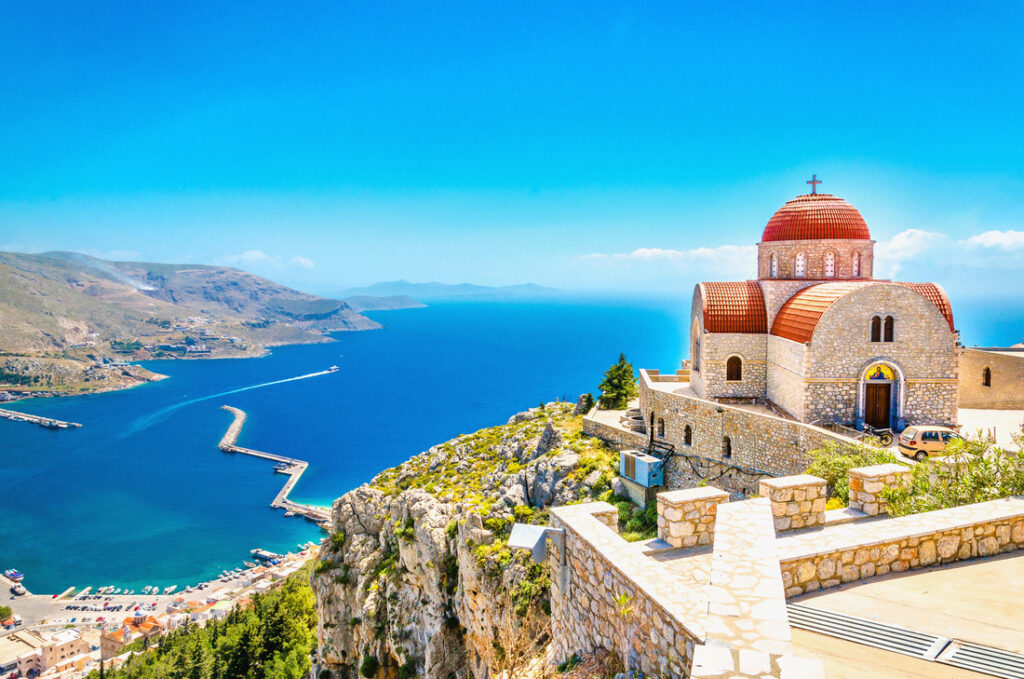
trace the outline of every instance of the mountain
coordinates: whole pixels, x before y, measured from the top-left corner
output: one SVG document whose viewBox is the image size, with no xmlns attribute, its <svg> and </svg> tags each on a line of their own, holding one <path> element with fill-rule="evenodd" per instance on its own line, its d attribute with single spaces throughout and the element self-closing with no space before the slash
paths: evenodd
<svg viewBox="0 0 1024 679">
<path fill-rule="evenodd" d="M 258 355 L 271 345 L 323 341 L 326 332 L 380 328 L 380 324 L 362 315 L 344 301 L 307 294 L 238 269 L 218 266 L 115 262 L 69 252 L 30 254 L 0 252 L 0 348 L 5 360 L 0 366 L 0 391 L 14 387 L 62 392 L 97 390 L 86 383 L 100 378 L 84 374 L 94 366 L 146 358 Z M 103 388 L 124 386 L 108 379 Z"/>
<path fill-rule="evenodd" d="M 357 295 L 343 298 L 343 301 L 356 311 L 360 312 L 365 311 L 395 310 L 399 309 L 422 308 L 427 307 L 423 303 L 406 295 L 378 296 Z"/>
<path fill-rule="evenodd" d="M 370 286 L 348 290 L 346 294 L 350 296 L 364 295 L 381 296 L 392 296 L 403 295 L 422 300 L 445 300 L 479 298 L 483 299 L 506 298 L 529 298 L 564 294 L 562 290 L 531 284 L 522 284 L 496 287 L 471 284 L 447 284 L 435 282 L 415 283 L 403 280 L 376 283 Z"/>
</svg>

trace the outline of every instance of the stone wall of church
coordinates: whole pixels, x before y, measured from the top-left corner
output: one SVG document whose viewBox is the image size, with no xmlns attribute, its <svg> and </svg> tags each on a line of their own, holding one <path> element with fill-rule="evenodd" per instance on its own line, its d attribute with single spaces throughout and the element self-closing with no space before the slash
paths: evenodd
<svg viewBox="0 0 1024 679">
<path fill-rule="evenodd" d="M 689 342 L 690 370 L 690 381 L 691 387 L 697 395 L 703 396 L 704 392 L 703 366 L 704 360 L 704 351 L 703 340 L 704 336 L 703 319 L 703 301 L 700 294 L 700 287 L 696 285 L 692 299 Z"/>
<path fill-rule="evenodd" d="M 806 270 L 803 278 L 824 280 L 825 256 L 830 252 L 836 256 L 836 270 L 832 279 L 853 279 L 853 253 L 860 253 L 860 274 L 856 278 L 871 279 L 873 275 L 873 249 L 874 241 L 858 240 L 821 240 L 775 241 L 758 243 L 758 279 L 771 279 L 771 254 L 776 254 L 778 258 L 778 279 L 796 279 L 795 264 L 798 253 L 804 253 L 806 260 Z"/>
<path fill-rule="evenodd" d="M 960 361 L 959 407 L 964 408 L 997 409 L 1024 409 L 1024 349 L 1016 351 L 1005 349 L 998 351 L 989 351 L 967 348 L 961 350 Z M 989 385 L 984 384 L 983 373 L 986 367 L 990 370 Z"/>
<path fill-rule="evenodd" d="M 767 398 L 794 417 L 804 419 L 805 384 L 803 377 L 805 369 L 806 345 L 773 335 L 767 337 Z"/>
<path fill-rule="evenodd" d="M 906 379 L 905 409 L 904 414 L 908 424 L 952 424 L 956 422 L 958 362 L 955 336 L 945 319 L 932 302 L 915 291 L 895 285 L 874 285 L 855 291 L 838 300 L 821 316 L 806 355 L 805 420 L 838 418 L 851 423 L 856 416 L 859 378 L 871 363 L 886 361 L 901 367 Z M 895 317 L 894 342 L 870 342 L 870 327 L 872 316 Z"/>
<path fill-rule="evenodd" d="M 703 383 L 702 395 L 706 398 L 764 398 L 766 391 L 766 335 L 760 334 L 728 333 L 705 333 L 703 337 L 702 375 Z M 727 360 L 735 355 L 741 359 L 741 379 L 737 381 L 727 380 Z"/>
<path fill-rule="evenodd" d="M 809 461 L 805 452 L 822 446 L 829 440 L 846 440 L 825 430 L 755 411 L 655 388 L 646 373 L 642 369 L 639 390 L 640 409 L 647 422 L 653 412 L 656 419 L 665 419 L 665 441 L 674 445 L 676 450 L 685 455 L 696 456 L 740 468 L 740 472 L 730 474 L 724 469 L 719 472 L 728 476 L 730 489 L 756 493 L 758 475 L 742 472 L 763 472 L 775 476 L 803 473 Z M 666 483 L 670 488 L 691 486 L 692 468 L 686 460 L 672 459 L 666 467 Z M 691 432 L 691 444 L 685 445 L 687 425 Z M 725 438 L 729 439 L 729 457 L 725 456 Z"/>
</svg>

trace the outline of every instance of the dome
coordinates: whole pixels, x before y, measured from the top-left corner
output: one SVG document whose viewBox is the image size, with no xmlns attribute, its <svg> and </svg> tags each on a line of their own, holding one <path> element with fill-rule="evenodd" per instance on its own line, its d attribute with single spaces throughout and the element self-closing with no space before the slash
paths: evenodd
<svg viewBox="0 0 1024 679">
<path fill-rule="evenodd" d="M 838 239 L 851 240 L 870 240 L 870 235 L 867 225 L 858 210 L 846 201 L 830 194 L 815 194 L 802 195 L 788 202 L 773 215 L 763 231 L 762 242 L 797 240 Z"/>
</svg>

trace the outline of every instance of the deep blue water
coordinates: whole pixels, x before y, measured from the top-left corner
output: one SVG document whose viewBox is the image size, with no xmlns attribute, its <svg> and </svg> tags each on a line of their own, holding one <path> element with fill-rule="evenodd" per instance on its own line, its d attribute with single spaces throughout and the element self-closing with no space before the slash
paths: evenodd
<svg viewBox="0 0 1024 679">
<path fill-rule="evenodd" d="M 240 360 L 160 361 L 146 364 L 170 379 L 120 392 L 70 398 L 23 401 L 13 407 L 84 424 L 79 430 L 56 431 L 0 420 L 0 495 L 4 503 L 0 534 L 0 568 L 16 567 L 26 573 L 26 587 L 37 592 L 58 592 L 69 586 L 117 584 L 124 587 L 194 583 L 240 564 L 254 546 L 282 552 L 321 534 L 315 525 L 268 507 L 284 480 L 268 461 L 218 452 L 216 445 L 232 418 L 219 408 L 224 403 L 244 409 L 249 416 L 238 444 L 303 459 L 311 465 L 291 496 L 296 501 L 325 504 L 384 469 L 455 435 L 504 422 L 510 415 L 544 401 L 575 397 L 594 388 L 621 350 L 638 366 L 675 367 L 682 358 L 681 330 L 690 305 L 682 302 L 560 301 L 532 302 L 432 304 L 429 308 L 371 313 L 386 326 L 383 330 L 339 334 L 334 343 L 276 348 L 270 357 Z M 199 400 L 225 391 L 320 371 L 336 363 L 342 372 Z"/>
</svg>

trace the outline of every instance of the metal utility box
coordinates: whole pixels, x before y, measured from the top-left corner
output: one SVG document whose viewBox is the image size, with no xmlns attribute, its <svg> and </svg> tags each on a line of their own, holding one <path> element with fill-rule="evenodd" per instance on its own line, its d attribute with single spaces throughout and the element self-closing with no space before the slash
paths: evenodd
<svg viewBox="0 0 1024 679">
<path fill-rule="evenodd" d="M 620 453 L 620 476 L 627 478 L 646 488 L 664 485 L 664 477 L 663 462 L 660 458 L 635 450 L 628 450 Z"/>
</svg>

